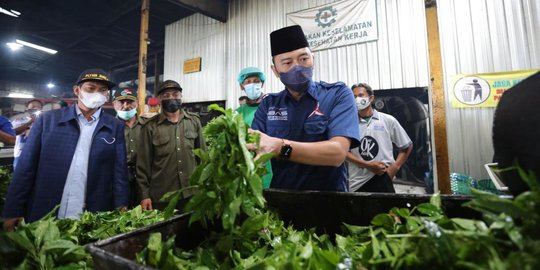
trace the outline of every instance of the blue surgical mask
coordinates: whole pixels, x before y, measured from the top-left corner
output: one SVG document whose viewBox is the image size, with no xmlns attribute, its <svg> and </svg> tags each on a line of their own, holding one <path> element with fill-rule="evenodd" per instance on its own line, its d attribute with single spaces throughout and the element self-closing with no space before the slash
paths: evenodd
<svg viewBox="0 0 540 270">
<path fill-rule="evenodd" d="M 118 117 L 124 120 L 128 120 L 134 117 L 135 116 L 137 111 L 136 108 L 128 111 L 116 111 Z"/>
<path fill-rule="evenodd" d="M 292 91 L 301 93 L 307 91 L 313 76 L 313 67 L 305 67 L 300 65 L 296 65 L 288 71 L 284 73 L 280 73 L 280 80 L 286 87 Z"/>
<path fill-rule="evenodd" d="M 261 96 L 263 92 L 262 87 L 262 83 L 252 83 L 244 86 L 244 90 L 246 94 L 247 97 L 251 100 L 256 100 Z"/>
</svg>

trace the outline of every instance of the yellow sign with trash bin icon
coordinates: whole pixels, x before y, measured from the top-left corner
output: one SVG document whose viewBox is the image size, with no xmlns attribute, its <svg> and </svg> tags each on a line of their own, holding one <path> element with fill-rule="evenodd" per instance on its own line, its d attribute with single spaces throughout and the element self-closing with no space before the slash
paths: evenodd
<svg viewBox="0 0 540 270">
<path fill-rule="evenodd" d="M 452 76 L 451 81 L 451 86 L 449 95 L 451 100 L 451 104 L 452 108 L 463 108 L 486 107 L 496 107 L 503 93 L 518 83 L 522 80 L 539 71 L 540 69 L 533 69 L 527 70 L 506 72 L 471 74 L 457 74 Z"/>
</svg>

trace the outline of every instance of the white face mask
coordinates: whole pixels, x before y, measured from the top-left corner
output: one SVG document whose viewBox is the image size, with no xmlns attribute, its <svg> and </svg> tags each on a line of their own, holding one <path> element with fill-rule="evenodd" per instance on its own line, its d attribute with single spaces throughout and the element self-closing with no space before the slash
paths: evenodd
<svg viewBox="0 0 540 270">
<path fill-rule="evenodd" d="M 363 110 L 369 106 L 370 104 L 370 102 L 369 97 L 356 97 L 355 100 L 356 105 L 358 110 Z"/>
<path fill-rule="evenodd" d="M 86 107 L 90 109 L 94 109 L 100 107 L 107 101 L 107 97 L 99 93 L 88 93 L 80 89 L 79 93 L 79 97 L 82 102 Z"/>
<path fill-rule="evenodd" d="M 252 83 L 244 86 L 244 89 L 247 97 L 251 100 L 257 100 L 261 95 L 263 93 L 262 88 L 262 83 Z"/>
</svg>

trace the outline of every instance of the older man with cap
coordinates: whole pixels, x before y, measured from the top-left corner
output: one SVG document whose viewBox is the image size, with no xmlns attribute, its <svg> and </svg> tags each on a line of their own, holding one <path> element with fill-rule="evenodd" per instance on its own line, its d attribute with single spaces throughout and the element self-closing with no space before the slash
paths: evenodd
<svg viewBox="0 0 540 270">
<path fill-rule="evenodd" d="M 260 104 L 252 124 L 252 129 L 261 134 L 260 147 L 257 154 L 272 153 L 277 157 L 272 160 L 273 177 L 271 184 L 272 188 L 304 190 L 348 191 L 347 170 L 344 162 L 350 148 L 358 146 L 359 142 L 358 117 L 352 92 L 343 82 L 331 83 L 313 81 L 314 58 L 304 34 L 300 26 L 295 25 L 277 30 L 270 34 L 272 57 L 272 70 L 285 86 L 284 90 L 275 94 L 269 94 Z"/>
<path fill-rule="evenodd" d="M 241 115 L 248 126 L 251 126 L 255 113 L 258 108 L 260 103 L 265 95 L 264 90 L 264 83 L 266 80 L 265 74 L 259 69 L 255 67 L 246 67 L 239 72 L 238 81 L 241 90 L 245 92 L 247 98 L 246 103 L 235 110 Z M 272 171 L 271 164 L 269 161 L 266 165 L 267 173 L 262 177 L 263 181 L 263 188 L 268 188 L 270 185 L 272 177 Z"/>
<path fill-rule="evenodd" d="M 182 109 L 182 89 L 178 83 L 172 80 L 166 80 L 159 86 L 158 95 L 161 101 L 161 113 L 148 120 L 143 126 L 138 149 L 136 169 L 137 173 L 137 180 L 142 197 L 140 204 L 144 209 L 153 209 L 165 193 L 187 187 L 189 183 L 189 178 L 197 164 L 193 150 L 197 148 L 207 149 L 202 134 L 202 126 L 198 115 Z M 186 190 L 183 194 L 184 200 L 194 193 Z"/>
<path fill-rule="evenodd" d="M 81 74 L 73 90 L 78 99 L 76 104 L 62 109 L 48 111 L 41 114 L 33 125 L 7 193 L 7 198 L 3 209 L 4 227 L 10 231 L 24 217 L 27 223 L 41 218 L 60 204 L 56 214 L 58 218 L 78 218 L 83 211 L 107 211 L 127 206 L 129 193 L 123 123 L 103 111 L 101 107 L 106 101 L 110 90 L 115 84 L 109 79 L 107 73 L 100 69 L 88 69 Z"/>
<path fill-rule="evenodd" d="M 130 202 L 129 206 L 135 206 L 139 204 L 141 198 L 137 195 L 138 188 L 136 182 L 136 165 L 135 167 L 136 162 L 137 148 L 141 132 L 142 124 L 141 119 L 137 115 L 137 111 L 138 105 L 136 92 L 133 89 L 125 89 L 115 91 L 115 97 L 113 103 L 114 108 L 117 114 L 117 118 L 124 122 L 125 126 L 124 133 L 126 145 L 127 161 L 129 175 L 128 175 L 130 186 Z"/>
</svg>

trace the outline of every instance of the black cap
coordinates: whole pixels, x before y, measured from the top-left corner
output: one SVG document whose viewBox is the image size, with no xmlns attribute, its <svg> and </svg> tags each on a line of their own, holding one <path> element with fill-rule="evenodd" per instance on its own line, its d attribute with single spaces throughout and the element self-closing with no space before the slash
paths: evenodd
<svg viewBox="0 0 540 270">
<path fill-rule="evenodd" d="M 127 88 L 123 89 L 115 91 L 114 95 L 114 99 L 115 101 L 120 100 L 125 100 L 127 99 L 136 101 L 137 99 L 137 94 L 135 90 Z"/>
<path fill-rule="evenodd" d="M 78 85 L 86 81 L 96 81 L 101 82 L 107 85 L 108 89 L 110 89 L 116 85 L 116 84 L 109 79 L 109 76 L 104 70 L 100 69 L 87 69 L 80 74 L 78 78 L 77 85 Z"/>
<path fill-rule="evenodd" d="M 272 32 L 270 35 L 271 46 L 272 56 L 302 48 L 309 47 L 309 45 L 302 29 L 299 25 L 292 25 L 294 26 L 285 27 Z"/>
<path fill-rule="evenodd" d="M 158 95 L 160 95 L 164 90 L 171 89 L 176 89 L 182 92 L 182 89 L 178 82 L 177 82 L 173 80 L 165 80 L 160 86 L 158 90 Z"/>
</svg>

